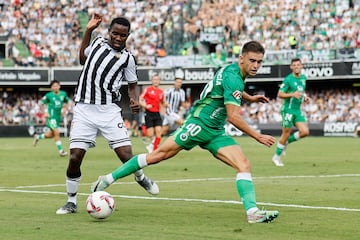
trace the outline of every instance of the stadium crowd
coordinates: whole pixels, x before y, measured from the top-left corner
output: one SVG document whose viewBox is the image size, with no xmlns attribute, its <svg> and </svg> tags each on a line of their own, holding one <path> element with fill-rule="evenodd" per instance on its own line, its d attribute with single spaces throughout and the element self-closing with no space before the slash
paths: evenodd
<svg viewBox="0 0 360 240">
<path fill-rule="evenodd" d="M 360 122 L 360 91 L 353 89 L 347 89 L 341 90 L 333 90 L 311 91 L 307 91 L 308 95 L 312 101 L 303 104 L 303 111 L 306 113 L 309 123 L 334 122 Z M 41 96 L 34 94 L 10 94 L 3 92 L 0 99 L 0 125 L 27 125 L 31 124 L 40 125 L 45 124 L 45 118 L 39 107 Z M 270 104 L 254 103 L 249 104 L 244 103 L 242 107 L 242 114 L 245 120 L 249 123 L 281 123 L 280 107 L 282 103 L 280 99 L 272 99 Z M 73 103 L 68 106 L 64 120 L 69 125 L 72 119 L 72 113 Z"/>
<path fill-rule="evenodd" d="M 209 54 L 209 44 L 217 45 L 213 50 L 219 55 L 237 54 L 242 44 L 250 39 L 262 42 L 267 50 L 275 50 L 298 49 L 302 50 L 325 49 L 359 48 L 360 36 L 360 0 L 305 0 L 301 1 L 275 0 L 153 0 L 146 1 L 112 0 L 89 1 L 81 0 L 38 0 L 34 1 L 18 0 L 0 1 L 0 37 L 6 38 L 8 43 L 7 48 L 8 56 L 13 59 L 16 66 L 78 66 L 78 50 L 81 39 L 83 26 L 81 20 L 84 15 L 86 20 L 93 12 L 97 11 L 104 16 L 104 24 L 98 29 L 98 33 L 107 35 L 108 24 L 114 16 L 124 16 L 130 19 L 132 26 L 131 35 L 128 41 L 128 47 L 134 54 L 138 60 L 139 65 L 155 65 L 157 57 L 161 57 L 169 54 L 173 55 L 197 53 L 202 54 Z M 30 55 L 26 58 L 21 55 L 17 43 L 21 40 L 29 50 Z"/>
</svg>

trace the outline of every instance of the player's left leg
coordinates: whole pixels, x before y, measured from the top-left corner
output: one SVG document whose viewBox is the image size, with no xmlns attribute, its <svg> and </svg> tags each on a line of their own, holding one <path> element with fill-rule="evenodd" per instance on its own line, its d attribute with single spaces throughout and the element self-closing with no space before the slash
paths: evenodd
<svg viewBox="0 0 360 240">
<path fill-rule="evenodd" d="M 98 180 L 91 184 L 91 192 L 104 190 L 106 188 L 111 184 L 117 180 L 127 176 L 138 171 L 142 171 L 142 169 L 149 165 L 151 165 L 167 159 L 177 154 L 182 148 L 177 145 L 175 141 L 170 136 L 159 148 L 152 152 L 148 154 L 140 154 L 133 157 L 118 168 L 112 172 L 106 175 L 98 177 Z"/>
<path fill-rule="evenodd" d="M 109 112 L 112 113 L 103 117 L 109 120 L 104 124 L 99 124 L 99 130 L 104 137 L 108 142 L 109 146 L 114 150 L 121 162 L 125 163 L 126 162 L 133 157 L 133 155 L 131 143 L 127 129 L 123 122 L 122 118 L 121 113 L 117 107 L 113 109 L 110 107 Z M 143 170 L 141 169 L 134 173 L 136 182 L 140 185 L 147 191 L 151 194 L 159 194 L 159 189 L 156 183 L 154 183 L 151 179 L 144 175 Z"/>
<path fill-rule="evenodd" d="M 299 130 L 295 132 L 290 135 L 288 140 L 288 144 L 289 144 L 296 141 L 309 135 L 309 130 L 308 126 L 306 122 L 298 122 L 294 124 L 297 128 Z"/>
<path fill-rule="evenodd" d="M 284 151 L 286 147 L 288 139 L 291 133 L 291 128 L 287 127 L 283 127 L 282 129 L 282 133 L 276 146 L 275 154 L 273 155 L 272 160 L 272 161 L 275 165 L 276 166 L 280 167 L 284 166 L 280 156 Z"/>
<path fill-rule="evenodd" d="M 230 145 L 231 144 L 230 140 L 226 141 L 223 140 L 222 142 L 225 146 L 218 149 L 216 156 L 219 159 L 235 169 L 237 171 L 236 180 L 236 184 L 237 190 L 243 203 L 247 216 L 247 222 L 252 223 L 270 222 L 279 216 L 279 211 L 272 211 L 258 210 L 256 199 L 255 188 L 252 180 L 250 162 L 245 155 L 241 149 L 239 145 L 234 142 L 235 145 Z M 229 144 L 227 147 L 226 144 Z M 214 147 L 210 147 L 210 149 Z"/>
<path fill-rule="evenodd" d="M 56 146 L 58 150 L 60 156 L 63 157 L 67 155 L 67 152 L 64 151 L 62 143 L 60 136 L 60 132 L 59 128 L 56 128 L 52 130 L 52 131 L 55 141 Z"/>
<path fill-rule="evenodd" d="M 153 143 L 153 150 L 156 150 L 158 147 L 161 141 L 162 132 L 162 128 L 161 124 L 156 126 L 155 127 L 155 137 Z"/>
</svg>

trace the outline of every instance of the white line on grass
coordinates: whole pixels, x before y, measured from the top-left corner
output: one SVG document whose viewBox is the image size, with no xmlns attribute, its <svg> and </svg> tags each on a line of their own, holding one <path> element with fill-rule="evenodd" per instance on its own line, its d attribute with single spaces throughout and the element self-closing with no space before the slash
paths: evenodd
<svg viewBox="0 0 360 240">
<path fill-rule="evenodd" d="M 151 200 L 174 201 L 194 202 L 211 203 L 234 204 L 242 204 L 242 201 L 228 200 L 214 200 L 202 199 L 180 198 L 174 198 L 154 197 L 156 196 L 149 197 L 139 196 L 119 195 L 115 195 L 111 195 L 116 198 L 137 199 Z M 301 205 L 289 204 L 280 204 L 272 203 L 258 202 L 258 205 L 265 206 L 269 206 L 288 207 L 292 208 L 313 209 L 332 210 L 341 211 L 360 212 L 360 209 L 343 208 L 335 207 L 312 206 Z M 28 193 L 39 194 L 62 195 L 66 195 L 66 192 L 37 191 L 33 190 L 28 190 L 10 189 L 0 188 L 0 192 L 9 192 Z M 87 196 L 90 194 L 88 193 L 78 193 L 78 195 Z"/>
<path fill-rule="evenodd" d="M 306 178 L 325 178 L 346 177 L 360 177 L 360 174 L 337 174 L 335 175 L 311 175 L 305 176 L 307 175 L 301 176 L 277 176 L 257 177 L 253 177 L 253 179 L 285 179 Z M 167 183 L 182 182 L 186 182 L 207 181 L 234 181 L 235 178 L 200 178 L 198 179 L 186 179 L 164 180 L 158 180 L 155 182 Z M 16 189 L 35 188 L 39 188 L 56 187 L 65 186 L 65 184 L 50 184 L 46 185 L 41 185 L 21 186 L 17 186 Z M 112 184 L 115 184 L 123 185 L 131 184 L 135 184 L 134 180 L 133 182 L 116 182 Z M 83 183 L 85 184 L 80 184 L 83 185 L 90 185 L 87 183 Z"/>
<path fill-rule="evenodd" d="M 113 195 L 114 197 L 132 199 L 160 200 L 167 201 L 175 201 L 196 202 L 211 203 L 234 204 L 242 204 L 242 201 L 226 200 L 217 200 L 197 199 L 181 198 L 177 198 L 149 197 L 138 196 L 120 195 Z M 39 191 L 31 190 L 20 190 L 23 189 L 28 188 L 51 187 L 64 186 L 64 184 L 52 184 L 50 185 L 24 186 L 19 186 L 12 189 L 7 189 L 3 187 L 0 187 L 0 192 L 12 192 L 29 193 L 44 194 L 63 195 L 67 194 L 64 192 Z M 343 208 L 335 207 L 313 206 L 300 205 L 290 204 L 280 204 L 272 203 L 258 202 L 258 205 L 269 206 L 288 207 L 292 208 L 315 209 L 332 210 L 341 211 L 360 212 L 360 209 Z M 360 174 L 338 174 L 334 175 L 302 176 L 281 176 L 259 177 L 254 177 L 254 179 L 273 179 L 306 178 L 322 178 L 345 177 L 359 177 Z M 206 181 L 233 181 L 233 178 L 206 178 L 204 179 L 189 179 L 167 180 L 161 180 L 156 182 L 183 182 Z M 118 182 L 115 184 L 133 184 L 133 182 Z M 86 196 L 90 193 L 77 193 L 80 195 Z"/>
</svg>

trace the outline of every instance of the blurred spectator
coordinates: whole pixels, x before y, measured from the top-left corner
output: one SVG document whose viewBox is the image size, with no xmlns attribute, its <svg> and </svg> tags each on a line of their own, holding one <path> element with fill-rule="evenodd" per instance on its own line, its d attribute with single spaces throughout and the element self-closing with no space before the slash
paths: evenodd
<svg viewBox="0 0 360 240">
<path fill-rule="evenodd" d="M 95 8 L 105 16 L 104 22 L 96 33 L 105 35 L 112 17 L 122 15 L 128 18 L 133 23 L 131 36 L 129 38 L 129 50 L 133 52 L 139 61 L 139 65 L 156 65 L 156 57 L 161 57 L 165 55 L 180 55 L 182 50 L 188 43 L 187 53 L 202 54 L 207 54 L 214 51 L 213 47 L 219 44 L 223 46 L 225 52 L 232 53 L 234 46 L 240 46 L 250 39 L 263 42 L 266 50 L 286 50 L 295 48 L 299 50 L 321 50 L 359 48 L 360 36 L 360 0 L 347 1 L 337 0 L 332 1 L 324 0 L 283 1 L 273 0 L 264 1 L 258 0 L 189 0 L 131 1 L 127 0 L 101 1 L 66 0 L 32 1 L 18 0 L 14 1 L 2 1 L 0 15 L 1 19 L 0 34 L 24 43 L 29 50 L 34 60 L 30 63 L 22 60 L 24 56 L 15 54 L 14 59 L 17 65 L 56 66 L 68 66 L 79 65 L 77 50 L 82 32 L 80 18 L 91 16 Z"/>
<path fill-rule="evenodd" d="M 338 122 L 360 122 L 360 90 L 352 89 L 333 89 L 329 90 L 314 91 L 310 90 L 307 93 L 311 100 L 307 103 L 303 103 L 303 110 L 306 114 L 309 123 Z M 35 94 L 15 94 L 4 91 L 0 95 L 3 98 L 0 98 L 0 125 L 12 125 L 16 124 L 20 125 L 31 124 L 41 125 L 46 123 L 44 116 L 39 113 L 39 105 L 40 97 Z M 248 123 L 277 123 L 281 122 L 281 115 L 279 114 L 281 106 L 281 99 L 272 99 L 269 104 L 255 103 L 249 104 L 245 102 L 242 106 L 242 115 Z M 68 105 L 67 115 L 64 118 L 64 124 L 70 127 L 74 104 L 72 100 Z M 132 132 L 138 136 L 138 119 L 129 119 Z"/>
</svg>

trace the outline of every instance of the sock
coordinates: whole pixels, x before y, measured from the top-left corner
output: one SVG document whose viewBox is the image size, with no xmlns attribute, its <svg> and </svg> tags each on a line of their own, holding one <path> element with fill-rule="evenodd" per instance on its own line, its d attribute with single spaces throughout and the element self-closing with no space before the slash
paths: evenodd
<svg viewBox="0 0 360 240">
<path fill-rule="evenodd" d="M 112 175 L 112 173 L 108 173 L 110 174 L 105 175 L 105 178 L 107 182 L 111 184 L 115 181 Z"/>
<path fill-rule="evenodd" d="M 156 150 L 158 147 L 161 141 L 161 137 L 155 137 L 153 150 Z"/>
<path fill-rule="evenodd" d="M 62 152 L 63 150 L 62 143 L 59 139 L 59 141 L 56 141 L 56 145 L 59 152 Z"/>
<path fill-rule="evenodd" d="M 145 176 L 143 170 L 141 169 L 139 170 L 134 173 L 135 177 L 135 178 L 137 181 L 141 181 Z"/>
<path fill-rule="evenodd" d="M 44 134 L 39 134 L 38 136 L 37 134 L 37 139 L 40 139 L 38 140 L 43 139 L 45 138 Z"/>
<path fill-rule="evenodd" d="M 292 133 L 289 138 L 288 141 L 288 143 L 295 142 L 293 141 L 298 141 L 300 138 L 299 131 L 295 131 L 297 132 Z"/>
<path fill-rule="evenodd" d="M 66 177 L 66 187 L 68 198 L 68 202 L 74 202 L 72 203 L 77 204 L 77 196 L 78 188 L 81 177 L 81 176 L 76 178 L 72 178 Z"/>
<path fill-rule="evenodd" d="M 278 143 L 276 149 L 275 154 L 278 156 L 280 156 L 283 151 L 285 147 L 285 145 Z"/>
<path fill-rule="evenodd" d="M 147 130 L 145 125 L 141 125 L 142 132 L 143 136 L 147 136 Z"/>
<path fill-rule="evenodd" d="M 257 208 L 256 201 L 256 197 L 255 192 L 254 185 L 252 181 L 251 173 L 238 173 L 236 177 L 236 183 L 237 189 L 243 203 L 243 205 L 246 211 L 250 210 L 251 209 Z"/>
<path fill-rule="evenodd" d="M 121 166 L 111 173 L 113 178 L 115 181 L 119 179 L 129 175 L 132 173 L 134 173 L 144 167 L 147 166 L 146 159 L 146 154 L 141 154 L 133 157 Z"/>
</svg>

